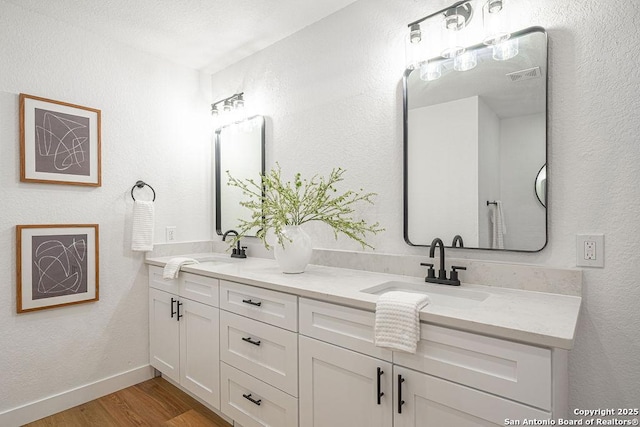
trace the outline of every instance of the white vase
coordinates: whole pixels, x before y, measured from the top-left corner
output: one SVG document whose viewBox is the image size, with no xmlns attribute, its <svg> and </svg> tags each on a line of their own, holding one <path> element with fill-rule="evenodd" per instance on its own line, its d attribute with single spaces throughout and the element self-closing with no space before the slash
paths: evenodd
<svg viewBox="0 0 640 427">
<path fill-rule="evenodd" d="M 284 247 L 278 243 L 275 243 L 274 250 L 275 259 L 284 273 L 302 273 L 309 262 L 312 254 L 312 246 L 310 236 L 299 226 L 285 226 L 282 231 Z"/>
</svg>

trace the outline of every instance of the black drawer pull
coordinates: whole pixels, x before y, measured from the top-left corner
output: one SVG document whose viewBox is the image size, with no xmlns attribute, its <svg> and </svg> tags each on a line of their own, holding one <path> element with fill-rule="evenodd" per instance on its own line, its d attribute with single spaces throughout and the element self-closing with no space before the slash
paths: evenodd
<svg viewBox="0 0 640 427">
<path fill-rule="evenodd" d="M 246 399 L 259 406 L 261 405 L 261 399 L 256 400 L 251 397 L 252 396 L 250 392 L 249 394 L 243 394 L 243 397 Z"/>
<path fill-rule="evenodd" d="M 403 376 L 399 374 L 398 377 L 398 414 L 402 414 L 402 406 L 405 402 L 402 398 L 402 384 L 405 380 L 405 379 L 401 377 Z"/>
<path fill-rule="evenodd" d="M 377 404 L 380 405 L 381 403 L 381 397 L 384 396 L 384 392 L 381 392 L 381 377 L 384 373 L 384 371 L 379 367 L 377 367 Z"/>
<path fill-rule="evenodd" d="M 172 298 L 171 299 L 171 318 L 172 318 L 176 315 L 176 311 L 174 311 L 174 303 L 178 302 L 177 301 L 176 299 Z"/>
<path fill-rule="evenodd" d="M 256 341 L 253 340 L 249 337 L 243 337 L 242 340 L 251 344 L 258 346 L 260 346 L 261 342 L 260 340 Z"/>
<path fill-rule="evenodd" d="M 263 302 L 257 301 L 259 302 L 255 302 L 250 299 L 243 299 L 242 302 L 248 304 L 260 307 L 262 303 Z"/>
</svg>

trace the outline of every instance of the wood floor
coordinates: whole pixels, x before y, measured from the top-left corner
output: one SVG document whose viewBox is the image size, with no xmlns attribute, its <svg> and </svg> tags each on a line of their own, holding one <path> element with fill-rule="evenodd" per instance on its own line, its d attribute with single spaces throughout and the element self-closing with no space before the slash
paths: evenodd
<svg viewBox="0 0 640 427">
<path fill-rule="evenodd" d="M 157 377 L 98 399 L 28 424 L 29 427 L 74 427 L 151 426 L 174 427 L 232 427 L 230 425 L 204 406 L 160 377 Z"/>
</svg>

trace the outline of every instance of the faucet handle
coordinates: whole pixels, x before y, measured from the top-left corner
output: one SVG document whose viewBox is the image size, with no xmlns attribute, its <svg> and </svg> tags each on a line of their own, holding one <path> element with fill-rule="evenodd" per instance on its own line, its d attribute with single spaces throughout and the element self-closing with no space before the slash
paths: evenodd
<svg viewBox="0 0 640 427">
<path fill-rule="evenodd" d="M 451 267 L 450 280 L 459 282 L 458 274 L 458 270 L 467 270 L 467 268 L 466 267 L 458 266 L 453 266 Z"/>
<path fill-rule="evenodd" d="M 432 263 L 420 263 L 421 266 L 425 266 L 428 267 L 427 275 L 425 279 L 425 282 L 427 279 L 431 279 L 435 278 L 435 271 L 433 267 L 435 265 Z"/>
</svg>

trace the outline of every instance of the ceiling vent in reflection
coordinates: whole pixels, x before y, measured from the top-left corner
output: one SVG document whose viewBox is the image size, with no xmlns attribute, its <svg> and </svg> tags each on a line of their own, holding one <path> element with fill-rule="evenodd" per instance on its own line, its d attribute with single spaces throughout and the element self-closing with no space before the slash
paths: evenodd
<svg viewBox="0 0 640 427">
<path fill-rule="evenodd" d="M 528 80 L 537 78 L 541 77 L 541 71 L 539 66 L 531 68 L 522 70 L 506 74 L 507 78 L 509 78 L 511 82 L 516 82 Z"/>
</svg>

